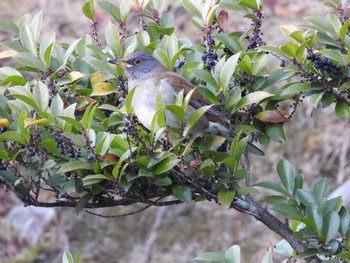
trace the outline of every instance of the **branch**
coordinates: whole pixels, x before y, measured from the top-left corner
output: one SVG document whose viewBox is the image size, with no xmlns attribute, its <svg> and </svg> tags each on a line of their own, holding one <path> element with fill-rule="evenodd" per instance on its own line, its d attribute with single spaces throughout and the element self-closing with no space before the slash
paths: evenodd
<svg viewBox="0 0 350 263">
<path fill-rule="evenodd" d="M 297 253 L 299 255 L 307 249 L 306 244 L 301 241 L 297 240 L 293 238 L 293 232 L 287 224 L 285 224 L 267 210 L 259 205 L 249 196 L 246 200 L 244 200 L 239 198 L 235 198 L 231 206 L 232 207 L 241 212 L 254 216 L 257 220 L 261 222 L 274 232 L 276 233 L 288 242 L 293 248 Z M 308 262 L 315 263 L 323 262 L 320 258 L 316 256 L 312 256 L 304 259 Z"/>
</svg>

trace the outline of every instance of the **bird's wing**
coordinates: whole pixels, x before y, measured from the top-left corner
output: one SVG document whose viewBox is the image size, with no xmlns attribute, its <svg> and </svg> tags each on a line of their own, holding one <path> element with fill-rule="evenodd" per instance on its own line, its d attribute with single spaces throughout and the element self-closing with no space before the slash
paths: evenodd
<svg viewBox="0 0 350 263">
<path fill-rule="evenodd" d="M 171 71 L 167 71 L 161 78 L 172 86 L 176 92 L 177 93 L 181 91 L 182 90 L 184 90 L 184 94 L 185 96 L 191 91 L 196 88 L 189 82 L 189 81 L 173 72 Z M 191 106 L 197 109 L 204 106 L 212 104 L 209 100 L 204 97 L 198 90 L 194 90 L 192 94 L 191 99 L 189 103 Z M 215 107 L 211 107 L 206 113 L 207 116 L 210 121 L 215 121 L 223 123 L 227 123 L 227 121 L 226 116 L 216 109 Z"/>
</svg>

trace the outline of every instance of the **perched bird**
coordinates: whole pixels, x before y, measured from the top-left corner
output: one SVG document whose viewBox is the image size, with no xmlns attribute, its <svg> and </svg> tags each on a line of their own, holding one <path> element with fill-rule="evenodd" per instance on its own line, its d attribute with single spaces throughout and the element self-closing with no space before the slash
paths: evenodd
<svg viewBox="0 0 350 263">
<path fill-rule="evenodd" d="M 117 58 L 108 61 L 111 63 L 123 67 L 125 73 L 128 80 L 128 85 L 129 93 L 134 87 L 135 89 L 132 101 L 132 105 L 135 113 L 139 121 L 149 130 L 151 126 L 151 122 L 156 111 L 156 97 L 160 91 L 164 105 L 170 105 L 175 104 L 176 96 L 183 89 L 185 95 L 195 88 L 189 81 L 175 73 L 161 64 L 156 58 L 144 52 L 135 52 L 122 59 Z M 213 106 L 197 121 L 190 131 L 189 134 L 191 140 L 186 148 L 185 153 L 197 137 L 207 134 L 214 134 L 229 139 L 236 135 L 227 126 L 228 122 L 225 116 Z M 204 97 L 196 90 L 194 90 L 187 108 L 186 113 L 185 122 L 198 108 L 212 104 Z M 170 111 L 166 111 L 166 124 L 170 127 L 179 127 L 180 124 Z M 250 152 L 257 155 L 264 155 L 263 151 L 249 143 L 247 147 Z"/>
</svg>

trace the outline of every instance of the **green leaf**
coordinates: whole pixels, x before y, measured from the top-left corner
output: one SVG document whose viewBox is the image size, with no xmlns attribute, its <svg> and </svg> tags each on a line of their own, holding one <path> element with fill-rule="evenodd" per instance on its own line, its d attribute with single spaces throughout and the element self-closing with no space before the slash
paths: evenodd
<svg viewBox="0 0 350 263">
<path fill-rule="evenodd" d="M 194 259 L 196 260 L 211 261 L 213 262 L 226 263 L 226 261 L 225 257 L 218 253 L 214 252 L 206 252 L 199 255 Z"/>
<path fill-rule="evenodd" d="M 316 203 L 316 199 L 313 193 L 304 189 L 299 189 L 296 191 L 296 195 L 304 206 L 307 206 L 312 203 Z"/>
<path fill-rule="evenodd" d="M 24 65 L 40 71 L 44 71 L 45 70 L 45 66 L 41 60 L 36 56 L 31 53 L 23 52 L 16 55 L 15 59 L 19 62 Z"/>
<path fill-rule="evenodd" d="M 285 141 L 285 136 L 283 128 L 280 124 L 268 124 L 266 128 L 266 133 L 268 136 L 270 138 L 279 142 L 281 142 Z"/>
<path fill-rule="evenodd" d="M 287 218 L 294 219 L 301 218 L 303 217 L 299 210 L 297 209 L 293 206 L 289 204 L 285 203 L 279 203 L 281 204 L 276 204 L 272 206 L 272 209 L 277 212 L 283 216 Z"/>
<path fill-rule="evenodd" d="M 95 184 L 99 183 L 103 181 L 107 181 L 112 180 L 111 178 L 103 174 L 91 174 L 93 175 L 88 175 L 83 178 L 83 186 L 86 186 Z"/>
<path fill-rule="evenodd" d="M 306 212 L 306 218 L 310 220 L 313 224 L 308 226 L 312 228 L 316 233 L 320 233 L 322 229 L 323 223 L 322 211 L 320 207 L 316 204 L 314 203 L 309 203 L 311 204 L 307 205 Z"/>
<path fill-rule="evenodd" d="M 106 26 L 105 29 L 105 37 L 107 44 L 112 51 L 116 56 L 121 57 L 121 48 L 120 37 L 119 33 L 114 25 L 109 21 Z"/>
<path fill-rule="evenodd" d="M 19 37 L 20 37 L 22 45 L 32 54 L 35 56 L 36 56 L 38 51 L 37 49 L 37 45 L 32 28 L 27 24 L 24 24 L 20 29 Z"/>
<path fill-rule="evenodd" d="M 219 86 L 218 83 L 217 83 L 215 78 L 212 75 L 212 74 L 205 70 L 201 69 L 193 69 L 191 70 L 198 78 L 206 83 L 208 83 L 214 87 L 216 90 Z"/>
<path fill-rule="evenodd" d="M 309 101 L 310 105 L 311 105 L 315 108 L 317 107 L 325 92 L 326 91 L 321 91 L 323 92 L 319 92 L 314 94 L 309 97 Z"/>
<path fill-rule="evenodd" d="M 95 115 L 96 109 L 97 111 L 98 104 L 90 104 L 85 111 L 84 114 L 82 118 L 82 124 L 81 124 L 84 129 L 90 129 L 90 128 L 92 124 L 93 119 Z"/>
<path fill-rule="evenodd" d="M 201 8 L 198 3 L 197 1 L 189 0 L 182 0 L 182 3 L 185 8 L 197 16 L 200 17 L 202 16 Z"/>
<path fill-rule="evenodd" d="M 40 112 L 46 112 L 47 108 L 48 110 L 49 100 L 49 93 L 48 88 L 45 84 L 41 82 L 38 82 L 34 85 L 33 90 L 33 96 L 35 100 L 36 104 L 38 108 L 37 110 Z"/>
<path fill-rule="evenodd" d="M 220 204 L 221 205 L 225 208 L 229 208 L 236 194 L 237 193 L 233 191 L 229 191 L 223 190 L 225 191 L 219 191 L 218 196 L 218 200 Z"/>
<path fill-rule="evenodd" d="M 231 52 L 235 54 L 242 51 L 242 49 L 241 45 L 237 39 L 233 36 L 229 34 L 223 33 L 217 33 L 219 34 L 214 34 L 213 36 L 225 45 Z"/>
<path fill-rule="evenodd" d="M 86 1 L 82 8 L 83 13 L 87 18 L 93 22 L 94 22 L 95 18 L 95 1 L 93 0 L 90 0 Z"/>
<path fill-rule="evenodd" d="M 299 82 L 295 82 L 297 83 L 292 83 L 288 84 L 284 87 L 283 88 L 282 87 L 283 91 L 281 94 L 281 96 L 286 96 L 298 94 L 301 92 L 308 91 L 310 88 L 310 83 L 306 83 L 306 82 L 303 83 Z"/>
<path fill-rule="evenodd" d="M 62 257 L 62 263 L 75 263 L 72 255 L 69 250 L 65 250 Z"/>
<path fill-rule="evenodd" d="M 162 161 L 155 166 L 154 174 L 157 175 L 165 173 L 172 169 L 175 166 L 181 161 L 180 159 L 172 157 L 168 157 L 170 158 L 167 158 Z"/>
<path fill-rule="evenodd" d="M 254 185 L 255 186 L 266 188 L 272 190 L 273 190 L 282 194 L 288 196 L 289 194 L 285 189 L 278 184 L 274 182 L 270 181 L 264 181 L 266 182 L 261 182 Z"/>
<path fill-rule="evenodd" d="M 241 52 L 238 53 L 232 56 L 226 61 L 221 70 L 219 81 L 220 85 L 225 95 L 227 91 L 228 90 L 230 81 L 235 70 L 237 66 L 237 64 L 241 54 Z"/>
<path fill-rule="evenodd" d="M 250 75 L 252 74 L 253 70 L 253 66 L 249 55 L 247 53 L 243 58 L 243 60 L 242 58 L 239 64 L 238 63 L 239 68 L 243 69 L 244 71 Z"/>
<path fill-rule="evenodd" d="M 121 22 L 120 11 L 119 7 L 115 6 L 115 5 L 108 1 L 98 1 L 97 3 L 102 9 L 110 14 L 116 21 L 120 23 Z"/>
<path fill-rule="evenodd" d="M 169 68 L 171 67 L 171 63 L 170 59 L 168 55 L 164 50 L 160 49 L 156 49 L 153 53 L 153 56 L 160 62 L 165 66 Z"/>
<path fill-rule="evenodd" d="M 237 245 L 233 245 L 235 246 L 231 246 L 225 253 L 225 259 L 227 263 L 239 263 L 241 262 L 241 258 L 240 247 Z"/>
<path fill-rule="evenodd" d="M 68 178 L 65 176 L 60 176 L 56 175 L 54 176 L 49 176 L 47 180 L 47 184 L 50 186 L 60 186 L 67 182 L 68 182 Z"/>
<path fill-rule="evenodd" d="M 318 200 L 322 198 L 324 198 L 328 188 L 328 180 L 327 178 L 323 178 L 317 182 L 314 186 L 313 188 L 313 192 L 316 198 L 316 200 Z"/>
<path fill-rule="evenodd" d="M 339 32 L 339 37 L 342 42 L 344 42 L 345 38 L 345 37 L 347 34 L 350 24 L 350 19 L 348 19 L 341 27 L 340 31 Z"/>
<path fill-rule="evenodd" d="M 90 193 L 88 193 L 86 194 L 80 198 L 76 205 L 76 211 L 77 215 L 82 211 L 91 199 L 94 196 Z"/>
<path fill-rule="evenodd" d="M 41 9 L 40 11 L 35 14 L 30 24 L 31 29 L 32 28 L 34 36 L 35 41 L 38 41 L 40 36 L 42 26 L 43 18 L 43 13 Z"/>
<path fill-rule="evenodd" d="M 164 107 L 166 108 L 165 109 L 171 112 L 174 117 L 176 118 L 179 123 L 183 122 L 185 119 L 185 112 L 183 108 L 177 105 L 168 105 Z"/>
<path fill-rule="evenodd" d="M 254 10 L 259 10 L 260 8 L 260 1 L 258 0 L 239 0 L 238 3 L 238 4 Z"/>
<path fill-rule="evenodd" d="M 213 106 L 211 105 L 206 105 L 208 106 L 204 106 L 196 110 L 189 118 L 187 122 L 187 124 L 184 130 L 184 136 L 187 136 L 192 128 L 197 122 L 205 113 L 206 112 Z"/>
<path fill-rule="evenodd" d="M 322 234 L 323 240 L 326 244 L 330 242 L 331 239 L 335 238 L 335 236 L 338 231 L 338 229 L 340 225 L 340 219 L 339 214 L 333 211 L 330 211 L 324 215 L 323 219 Z"/>
<path fill-rule="evenodd" d="M 51 57 L 55 42 L 55 34 L 49 34 L 51 35 L 47 35 L 41 42 L 39 52 L 39 56 L 42 62 L 44 62 L 44 63 L 46 67 L 50 67 L 51 61 Z"/>
<path fill-rule="evenodd" d="M 244 107 L 251 104 L 258 103 L 267 98 L 274 96 L 274 95 L 268 92 L 264 91 L 257 91 L 255 92 L 249 93 L 249 94 L 243 97 L 242 98 L 237 104 L 234 111 L 236 111 L 243 107 Z"/>
<path fill-rule="evenodd" d="M 19 134 L 17 132 L 11 131 L 7 131 L 1 134 L 0 135 L 0 141 L 13 141 L 22 144 L 26 144 L 26 140 Z"/>
<path fill-rule="evenodd" d="M 339 212 L 340 220 L 339 233 L 343 236 L 345 236 L 347 233 L 349 229 L 350 217 L 349 211 L 343 206 L 342 206 Z"/>
<path fill-rule="evenodd" d="M 57 173 L 60 174 L 72 171 L 83 170 L 91 170 L 93 169 L 93 165 L 90 163 L 85 163 L 79 160 L 74 160 L 63 164 L 60 168 Z"/>
<path fill-rule="evenodd" d="M 335 109 L 336 116 L 341 120 L 346 122 L 350 122 L 350 107 L 347 102 L 343 101 L 345 100 L 340 100 L 338 101 L 337 101 Z"/>
<path fill-rule="evenodd" d="M 19 32 L 20 30 L 16 24 L 9 20 L 4 19 L 0 19 L 0 29 L 12 34 L 19 35 Z"/>
<path fill-rule="evenodd" d="M 188 203 L 192 201 L 192 194 L 191 190 L 187 186 L 181 185 L 176 185 L 172 187 L 172 194 L 178 199 L 183 202 L 187 202 Z"/>
<path fill-rule="evenodd" d="M 132 7 L 132 1 L 130 0 L 123 0 L 120 5 L 120 14 L 121 20 L 125 22 L 127 18 Z"/>
<path fill-rule="evenodd" d="M 295 181 L 293 168 L 290 162 L 286 160 L 282 159 L 277 165 L 277 171 L 281 181 L 285 189 L 288 191 L 290 195 L 293 195 L 294 189 L 294 185 Z"/>
</svg>

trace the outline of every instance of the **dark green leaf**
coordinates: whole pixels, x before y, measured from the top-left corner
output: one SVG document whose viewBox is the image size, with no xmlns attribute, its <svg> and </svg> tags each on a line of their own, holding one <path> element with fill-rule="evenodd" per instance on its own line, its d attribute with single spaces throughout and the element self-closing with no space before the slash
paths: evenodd
<svg viewBox="0 0 350 263">
<path fill-rule="evenodd" d="M 79 200 L 76 205 L 76 213 L 79 214 L 85 207 L 93 196 L 91 193 L 89 193 L 85 194 L 83 197 L 82 196 Z"/>
<path fill-rule="evenodd" d="M 285 203 L 279 203 L 281 204 L 276 204 L 272 206 L 272 209 L 277 212 L 283 216 L 287 218 L 294 219 L 301 218 L 303 217 L 299 210 L 298 210 L 293 206 L 289 204 Z"/>
<path fill-rule="evenodd" d="M 326 244 L 329 243 L 330 240 L 333 239 L 338 231 L 340 224 L 340 218 L 337 212 L 332 211 L 327 213 L 326 213 L 323 218 L 323 222 L 322 231 L 323 240 Z"/>
<path fill-rule="evenodd" d="M 318 200 L 324 197 L 327 191 L 328 187 L 328 180 L 327 178 L 323 178 L 316 183 L 313 188 L 313 192 L 316 198 L 316 200 Z"/>
<path fill-rule="evenodd" d="M 69 179 L 65 176 L 50 176 L 47 180 L 47 184 L 50 186 L 59 186 L 67 182 L 68 180 Z"/>
<path fill-rule="evenodd" d="M 347 102 L 343 101 L 345 100 L 341 100 L 337 102 L 336 105 L 335 109 L 336 115 L 339 119 L 343 121 L 348 122 L 350 121 L 350 107 Z"/>
<path fill-rule="evenodd" d="M 289 161 L 282 159 L 277 165 L 277 171 L 281 181 L 284 187 L 289 193 L 291 195 L 293 194 L 294 190 L 295 179 L 293 167 Z"/>
<path fill-rule="evenodd" d="M 306 211 L 306 218 L 312 221 L 313 222 L 312 226 L 309 225 L 315 232 L 320 233 L 323 225 L 323 217 L 321 208 L 316 204 L 315 203 L 311 203 L 307 206 Z"/>
<path fill-rule="evenodd" d="M 256 186 L 266 188 L 272 190 L 273 190 L 282 194 L 288 196 L 289 194 L 285 189 L 278 184 L 274 182 L 270 181 L 265 181 L 267 182 L 261 182 L 254 185 Z"/>
<path fill-rule="evenodd" d="M 349 228 L 350 218 L 349 212 L 344 206 L 340 209 L 339 214 L 340 220 L 339 233 L 344 237 L 345 237 L 347 232 L 348 232 Z"/>
<path fill-rule="evenodd" d="M 165 173 L 167 172 L 179 163 L 181 160 L 177 158 L 173 157 L 168 157 L 170 158 L 165 159 L 156 165 L 154 170 L 154 174 L 158 175 L 159 174 Z"/>
<path fill-rule="evenodd" d="M 270 138 L 279 142 L 281 142 L 285 141 L 285 136 L 283 128 L 280 124 L 268 124 L 266 128 L 266 133 L 268 136 Z"/>
<path fill-rule="evenodd" d="M 26 144 L 26 140 L 19 134 L 17 132 L 11 131 L 7 131 L 1 134 L 0 135 L 0 141 L 13 141 L 22 144 Z"/>
<path fill-rule="evenodd" d="M 77 160 L 75 160 L 65 163 L 62 165 L 57 173 L 62 173 L 79 170 L 89 170 L 93 169 L 93 167 L 91 163 L 85 163 L 81 161 Z"/>
<path fill-rule="evenodd" d="M 192 201 L 192 194 L 191 190 L 187 186 L 181 185 L 177 185 L 172 187 L 172 194 L 178 199 L 183 202 L 187 202 L 187 203 Z"/>
<path fill-rule="evenodd" d="M 315 197 L 313 193 L 304 189 L 300 189 L 296 191 L 296 195 L 299 199 L 303 205 L 307 206 L 312 203 L 316 203 L 316 201 Z"/>
</svg>

